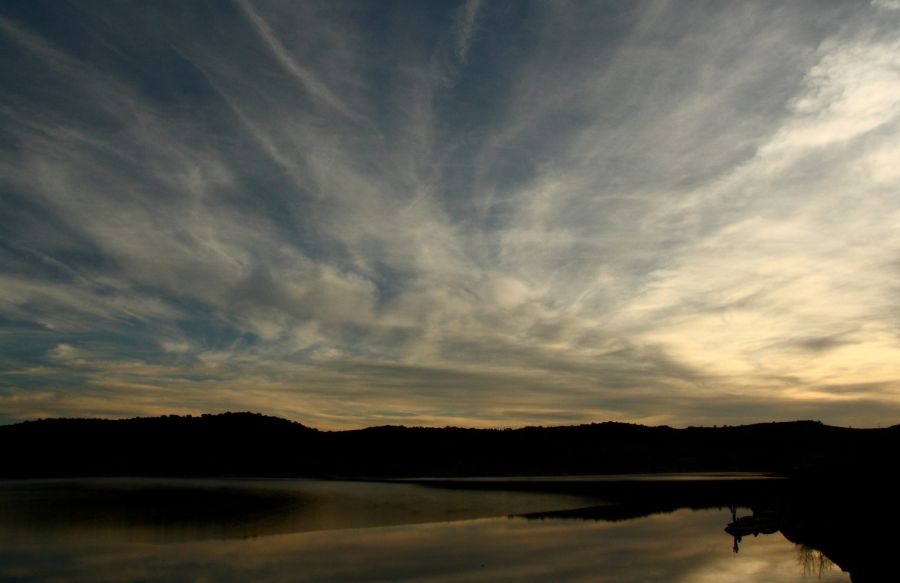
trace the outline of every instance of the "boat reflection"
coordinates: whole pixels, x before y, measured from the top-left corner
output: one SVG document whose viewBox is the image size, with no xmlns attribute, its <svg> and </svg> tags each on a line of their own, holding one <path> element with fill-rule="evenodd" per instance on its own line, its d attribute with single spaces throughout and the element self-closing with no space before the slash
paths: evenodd
<svg viewBox="0 0 900 583">
<path fill-rule="evenodd" d="M 732 521 L 725 528 L 725 532 L 733 536 L 733 552 L 738 553 L 742 537 L 750 535 L 757 536 L 760 534 L 773 534 L 779 531 L 780 525 L 780 519 L 778 513 L 773 510 L 766 510 L 758 513 L 755 511 L 750 515 L 737 517 L 737 506 L 731 506 Z"/>
</svg>

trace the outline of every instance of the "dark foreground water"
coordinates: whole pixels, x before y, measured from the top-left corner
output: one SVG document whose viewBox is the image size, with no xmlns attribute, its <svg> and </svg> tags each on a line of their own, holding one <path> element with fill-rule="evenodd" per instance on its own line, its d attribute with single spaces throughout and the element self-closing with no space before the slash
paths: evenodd
<svg viewBox="0 0 900 583">
<path fill-rule="evenodd" d="M 735 553 L 735 539 L 723 530 L 732 519 L 731 508 L 683 509 L 636 518 L 596 518 L 597 513 L 570 512 L 566 517 L 555 517 L 554 512 L 604 505 L 594 496 L 555 493 L 458 490 L 415 484 L 286 480 L 117 480 L 0 482 L 0 581 L 49 581 L 84 582 L 117 581 L 492 581 L 515 580 L 556 581 L 776 582 L 783 581 L 849 581 L 849 577 L 816 550 L 789 542 L 781 533 L 743 536 Z M 736 508 L 737 516 L 751 514 L 749 509 Z"/>
</svg>

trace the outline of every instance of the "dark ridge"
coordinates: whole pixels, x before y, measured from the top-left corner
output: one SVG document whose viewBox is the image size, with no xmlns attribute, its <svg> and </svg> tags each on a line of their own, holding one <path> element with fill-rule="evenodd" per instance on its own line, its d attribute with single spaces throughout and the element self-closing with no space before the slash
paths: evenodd
<svg viewBox="0 0 900 583">
<path fill-rule="evenodd" d="M 227 413 L 218 415 L 153 417 L 118 420 L 94 419 L 44 419 L 0 427 L 0 446 L 4 452 L 0 477 L 149 476 L 234 476 L 361 477 L 573 475 L 652 472 L 743 471 L 811 475 L 826 473 L 852 475 L 884 471 L 886 459 L 893 459 L 900 443 L 900 425 L 885 429 L 854 429 L 828 426 L 814 420 L 726 427 L 692 427 L 680 429 L 611 422 L 571 426 L 501 429 L 434 428 L 386 426 L 340 432 L 320 431 L 292 421 L 254 413 Z"/>
</svg>

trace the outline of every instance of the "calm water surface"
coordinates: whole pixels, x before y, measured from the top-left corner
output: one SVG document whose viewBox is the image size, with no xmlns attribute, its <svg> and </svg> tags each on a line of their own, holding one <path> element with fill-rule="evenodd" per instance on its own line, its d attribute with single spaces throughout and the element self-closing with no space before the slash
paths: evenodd
<svg viewBox="0 0 900 583">
<path fill-rule="evenodd" d="M 721 582 L 846 581 L 850 578 L 814 551 L 792 544 L 779 533 L 744 537 L 738 554 L 733 552 L 733 539 L 722 530 L 731 519 L 730 509 L 684 510 L 616 522 L 555 518 L 531 519 L 520 515 L 593 506 L 603 501 L 584 497 L 552 494 L 445 490 L 413 484 L 287 480 L 81 480 L 61 481 L 0 482 L 0 581 L 436 581 L 500 581 L 504 580 Z"/>
</svg>

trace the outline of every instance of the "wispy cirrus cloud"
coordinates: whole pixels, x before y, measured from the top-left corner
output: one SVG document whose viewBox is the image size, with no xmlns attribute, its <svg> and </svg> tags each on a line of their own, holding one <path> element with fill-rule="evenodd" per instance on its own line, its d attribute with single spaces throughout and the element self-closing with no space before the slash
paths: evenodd
<svg viewBox="0 0 900 583">
<path fill-rule="evenodd" d="M 472 43 L 475 32 L 477 15 L 481 4 L 481 0 L 467 0 L 460 11 L 461 15 L 456 38 L 456 53 L 458 60 L 465 63 L 467 55 Z"/>
<path fill-rule="evenodd" d="M 900 177 L 894 169 L 900 120 L 897 17 L 884 2 L 870 5 L 644 3 L 609 7 L 572 3 L 496 5 L 471 1 L 451 7 L 280 2 L 168 8 L 89 4 L 25 12 L 8 6 L 0 15 L 0 40 L 5 44 L 0 113 L 4 118 L 0 282 L 4 374 L 0 375 L 0 416 L 109 415 L 253 408 L 333 428 L 387 422 L 490 425 L 617 419 L 676 424 L 815 416 L 834 423 L 873 424 L 893 420 L 900 398 L 896 288 Z"/>
</svg>

